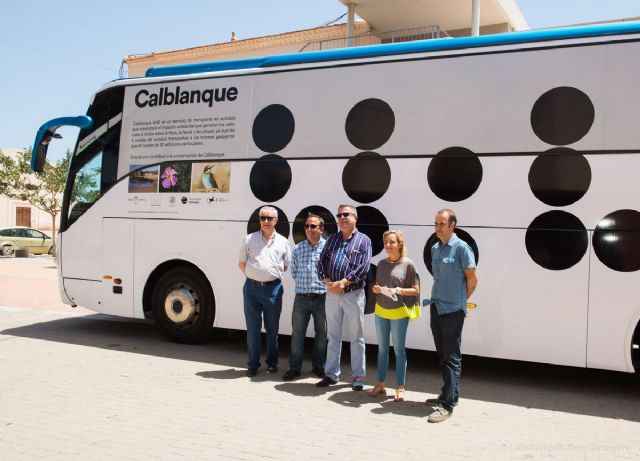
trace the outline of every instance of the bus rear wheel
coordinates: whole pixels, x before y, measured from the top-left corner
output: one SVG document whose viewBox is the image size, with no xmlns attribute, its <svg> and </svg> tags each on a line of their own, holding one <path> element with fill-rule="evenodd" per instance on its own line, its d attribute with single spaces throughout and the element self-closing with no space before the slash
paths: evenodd
<svg viewBox="0 0 640 461">
<path fill-rule="evenodd" d="M 212 290 L 206 278 L 201 274 L 188 268 L 174 268 L 162 275 L 158 280 L 153 290 L 151 300 L 154 319 L 166 337 L 173 341 L 183 343 L 199 343 L 211 338 L 214 313 L 214 302 Z"/>
</svg>

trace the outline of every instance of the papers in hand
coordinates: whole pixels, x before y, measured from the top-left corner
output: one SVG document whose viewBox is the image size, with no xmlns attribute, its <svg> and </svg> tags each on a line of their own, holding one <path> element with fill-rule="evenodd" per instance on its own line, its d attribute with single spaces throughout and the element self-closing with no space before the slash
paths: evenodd
<svg viewBox="0 0 640 461">
<path fill-rule="evenodd" d="M 395 288 L 384 287 L 380 287 L 380 293 L 390 298 L 394 301 L 398 300 L 397 296 L 395 292 Z"/>
</svg>

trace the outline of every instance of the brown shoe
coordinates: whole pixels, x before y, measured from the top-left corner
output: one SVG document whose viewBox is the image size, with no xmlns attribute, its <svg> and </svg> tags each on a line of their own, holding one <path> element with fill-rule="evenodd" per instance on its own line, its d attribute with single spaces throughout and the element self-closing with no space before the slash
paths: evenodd
<svg viewBox="0 0 640 461">
<path fill-rule="evenodd" d="M 368 395 L 372 397 L 383 396 L 387 396 L 386 388 L 385 387 L 384 383 L 376 383 L 373 388 L 368 391 L 367 392 Z"/>
</svg>

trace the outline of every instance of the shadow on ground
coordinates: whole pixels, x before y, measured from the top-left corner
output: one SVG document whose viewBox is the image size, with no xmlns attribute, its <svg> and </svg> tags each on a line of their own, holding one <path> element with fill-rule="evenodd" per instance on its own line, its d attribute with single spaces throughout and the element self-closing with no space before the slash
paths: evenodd
<svg viewBox="0 0 640 461">
<path fill-rule="evenodd" d="M 465 356 L 461 386 L 461 406 L 466 399 L 609 418 L 615 418 L 640 422 L 640 380 L 638 376 L 622 373 Z M 244 332 L 215 329 L 211 342 L 200 345 L 185 345 L 168 342 L 149 321 L 125 321 L 97 314 L 67 318 L 6 329 L 0 332 L 0 341 L 7 342 L 16 337 L 53 341 L 203 363 L 227 369 L 204 370 L 196 374 L 205 379 L 247 379 L 245 373 L 246 350 Z M 316 377 L 303 370 L 304 382 L 282 382 L 280 376 L 284 373 L 289 353 L 289 338 L 282 336 L 281 341 L 280 372 L 269 376 L 263 369 L 253 380 L 260 381 L 273 381 L 277 390 L 304 397 L 311 397 L 330 393 L 329 400 L 344 406 L 355 407 L 373 403 L 378 404 L 372 411 L 378 413 L 392 413 L 409 416 L 424 416 L 427 411 L 423 402 L 409 400 L 399 404 L 391 400 L 392 388 L 387 399 L 373 399 L 364 392 L 350 391 L 348 346 L 343 348 L 343 374 L 341 383 L 328 389 L 315 388 Z M 436 395 L 441 385 L 441 379 L 434 352 L 410 350 L 408 354 L 408 374 L 407 389 Z M 374 383 L 376 371 L 376 346 L 368 346 L 368 384 Z M 393 384 L 394 373 L 390 372 L 388 383 Z M 304 365 L 310 368 L 308 356 Z"/>
</svg>

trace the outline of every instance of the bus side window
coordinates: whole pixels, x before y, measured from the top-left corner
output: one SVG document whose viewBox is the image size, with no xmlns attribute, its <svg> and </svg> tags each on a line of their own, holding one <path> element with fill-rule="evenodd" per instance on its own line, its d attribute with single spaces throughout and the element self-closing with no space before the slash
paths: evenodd
<svg viewBox="0 0 640 461">
<path fill-rule="evenodd" d="M 68 225 L 70 225 L 78 219 L 101 195 L 102 151 L 100 151 L 79 169 L 73 179 L 73 186 L 70 199 L 70 203 L 68 219 Z"/>
<path fill-rule="evenodd" d="M 118 125 L 117 128 L 111 129 L 105 142 L 102 153 L 102 169 L 100 189 L 102 194 L 103 194 L 117 182 L 118 155 L 119 149 L 120 125 Z"/>
</svg>

